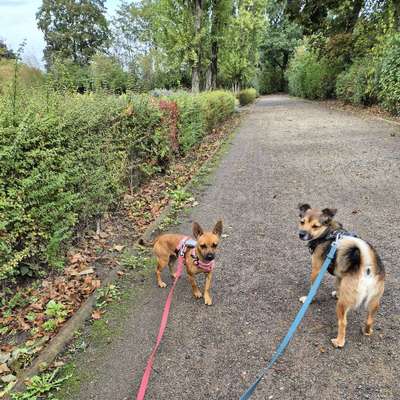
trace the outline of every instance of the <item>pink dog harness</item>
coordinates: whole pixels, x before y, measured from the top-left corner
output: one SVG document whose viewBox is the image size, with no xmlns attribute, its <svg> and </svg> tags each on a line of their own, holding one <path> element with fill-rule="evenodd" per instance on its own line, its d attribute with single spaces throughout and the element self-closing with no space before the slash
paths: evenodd
<svg viewBox="0 0 400 400">
<path fill-rule="evenodd" d="M 176 249 L 177 253 L 179 256 L 183 256 L 186 252 L 187 248 L 192 248 L 191 253 L 191 257 L 193 258 L 194 262 L 195 265 L 204 272 L 208 273 L 212 271 L 213 270 L 215 265 L 215 261 L 213 260 L 209 262 L 205 262 L 200 260 L 198 256 L 196 254 L 196 242 L 195 240 L 190 238 L 191 237 L 185 237 L 183 238 L 182 238 L 178 245 Z"/>
<path fill-rule="evenodd" d="M 191 252 L 191 256 L 194 260 L 194 264 L 200 269 L 203 271 L 208 273 L 212 271 L 214 267 L 215 263 L 215 261 L 213 260 L 209 262 L 202 262 L 196 254 L 196 250 L 194 247 Z"/>
</svg>

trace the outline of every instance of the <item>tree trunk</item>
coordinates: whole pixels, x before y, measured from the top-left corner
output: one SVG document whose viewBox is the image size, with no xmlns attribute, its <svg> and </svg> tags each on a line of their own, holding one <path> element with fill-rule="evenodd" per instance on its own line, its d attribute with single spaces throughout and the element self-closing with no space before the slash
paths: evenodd
<svg viewBox="0 0 400 400">
<path fill-rule="evenodd" d="M 200 83 L 199 72 L 198 63 L 194 63 L 192 67 L 192 92 L 194 93 L 198 93 L 200 90 Z"/>
<path fill-rule="evenodd" d="M 361 10 L 364 5 L 364 0 L 355 0 L 353 6 L 353 7 L 348 16 L 347 20 L 346 27 L 345 26 L 346 33 L 352 33 L 356 24 Z"/>
<path fill-rule="evenodd" d="M 400 0 L 392 0 L 393 10 L 395 22 L 395 29 L 398 31 L 400 31 Z"/>
<path fill-rule="evenodd" d="M 212 0 L 212 18 L 211 35 L 212 39 L 211 46 L 211 88 L 215 90 L 217 86 L 218 64 L 218 53 L 219 47 L 218 40 L 217 36 L 220 29 L 220 16 L 218 13 L 217 6 L 218 0 Z"/>
<path fill-rule="evenodd" d="M 192 92 L 197 94 L 200 90 L 200 78 L 199 73 L 200 75 L 201 55 L 201 46 L 200 41 L 198 47 L 196 50 L 197 59 L 194 63 L 192 67 Z M 195 4 L 194 3 L 195 23 L 195 33 L 197 37 L 200 33 L 201 29 L 202 9 L 202 0 L 194 0 Z"/>
</svg>

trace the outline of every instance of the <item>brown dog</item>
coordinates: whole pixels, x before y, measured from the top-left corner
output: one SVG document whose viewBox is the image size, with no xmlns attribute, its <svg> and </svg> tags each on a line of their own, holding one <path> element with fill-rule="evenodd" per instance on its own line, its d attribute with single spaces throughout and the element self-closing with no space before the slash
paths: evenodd
<svg viewBox="0 0 400 400">
<path fill-rule="evenodd" d="M 192 287 L 193 296 L 198 299 L 203 296 L 196 283 L 195 276 L 200 273 L 206 273 L 206 278 L 204 292 L 204 301 L 206 305 L 212 305 L 212 298 L 210 293 L 212 277 L 212 270 L 217 249 L 222 234 L 223 226 L 222 221 L 218 221 L 214 227 L 212 232 L 204 232 L 200 225 L 196 221 L 193 225 L 193 234 L 196 240 L 195 247 L 187 247 L 185 253 L 185 263 L 189 281 Z M 159 287 L 163 288 L 167 286 L 161 277 L 162 270 L 168 265 L 172 279 L 176 278 L 173 266 L 179 251 L 178 247 L 186 235 L 178 234 L 163 234 L 156 238 L 153 244 L 153 250 L 157 260 L 156 278 Z M 143 241 L 139 244 L 145 244 Z"/>
<path fill-rule="evenodd" d="M 338 334 L 336 338 L 331 340 L 334 347 L 344 347 L 347 321 L 347 314 L 350 309 L 356 309 L 364 303 L 367 313 L 367 317 L 363 333 L 368 336 L 372 334 L 372 328 L 384 289 L 384 283 L 385 273 L 383 265 L 378 255 L 371 245 L 357 237 L 346 236 L 339 240 L 336 255 L 328 270 L 336 279 L 337 291 L 331 294 L 337 297 L 336 311 L 338 322 Z M 311 283 L 315 280 L 330 248 L 331 243 L 335 240 L 337 233 L 347 234 L 341 224 L 334 220 L 337 209 L 321 209 L 311 208 L 308 204 L 299 205 L 300 214 L 299 229 L 299 238 L 308 242 L 308 246 L 312 255 L 311 266 Z M 304 302 L 306 297 L 301 297 L 300 301 Z"/>
</svg>

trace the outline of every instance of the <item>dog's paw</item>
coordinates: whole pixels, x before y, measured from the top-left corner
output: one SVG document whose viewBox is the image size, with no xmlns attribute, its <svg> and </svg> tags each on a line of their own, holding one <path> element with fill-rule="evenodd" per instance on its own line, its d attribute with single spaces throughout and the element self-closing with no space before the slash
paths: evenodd
<svg viewBox="0 0 400 400">
<path fill-rule="evenodd" d="M 208 295 L 204 295 L 204 301 L 205 305 L 212 305 L 212 298 Z"/>
<path fill-rule="evenodd" d="M 193 291 L 193 295 L 196 299 L 200 299 L 202 296 L 202 292 L 201 294 L 200 290 L 197 289 L 196 291 Z"/>
<path fill-rule="evenodd" d="M 362 331 L 363 335 L 367 336 L 371 336 L 373 334 L 373 330 L 372 327 L 368 326 L 364 326 L 362 329 Z"/>
<path fill-rule="evenodd" d="M 172 279 L 172 280 L 176 279 L 176 273 L 171 273 L 170 275 Z"/>
<path fill-rule="evenodd" d="M 167 287 L 167 284 L 165 282 L 161 281 L 162 282 L 158 282 L 158 286 L 161 288 L 163 288 Z"/>
<path fill-rule="evenodd" d="M 332 345 L 336 348 L 343 348 L 345 344 L 345 340 L 340 340 L 337 338 L 333 339 L 331 339 L 331 341 Z"/>
<path fill-rule="evenodd" d="M 299 298 L 299 301 L 304 304 L 306 300 L 307 296 L 303 296 Z"/>
<path fill-rule="evenodd" d="M 338 299 L 338 294 L 336 290 L 335 290 L 331 292 L 331 296 L 335 299 Z"/>
</svg>

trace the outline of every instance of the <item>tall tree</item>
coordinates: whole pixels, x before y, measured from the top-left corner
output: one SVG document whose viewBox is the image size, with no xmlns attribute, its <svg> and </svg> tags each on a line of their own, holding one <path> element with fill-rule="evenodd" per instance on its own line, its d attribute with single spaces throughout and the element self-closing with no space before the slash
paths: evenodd
<svg viewBox="0 0 400 400">
<path fill-rule="evenodd" d="M 211 0 L 210 8 L 211 18 L 211 29 L 210 36 L 211 34 L 210 65 L 210 83 L 205 87 L 208 89 L 216 89 L 217 85 L 218 71 L 218 56 L 220 49 L 231 13 L 232 9 L 232 0 Z"/>
<path fill-rule="evenodd" d="M 109 39 L 110 34 L 107 21 L 105 15 L 105 0 L 43 0 L 42 5 L 36 15 L 38 27 L 43 31 L 46 44 L 44 55 L 45 60 L 48 67 L 51 65 L 55 58 L 68 59 L 79 65 L 87 65 L 94 54 L 99 51 L 104 50 Z"/>
<path fill-rule="evenodd" d="M 234 0 L 233 5 L 233 11 L 224 37 L 223 46 L 221 50 L 220 65 L 222 74 L 225 82 L 232 85 L 233 90 L 238 91 L 244 85 L 249 85 L 255 77 L 259 61 L 259 48 L 261 39 L 261 35 L 265 28 L 266 21 L 265 14 L 266 0 Z"/>
</svg>

